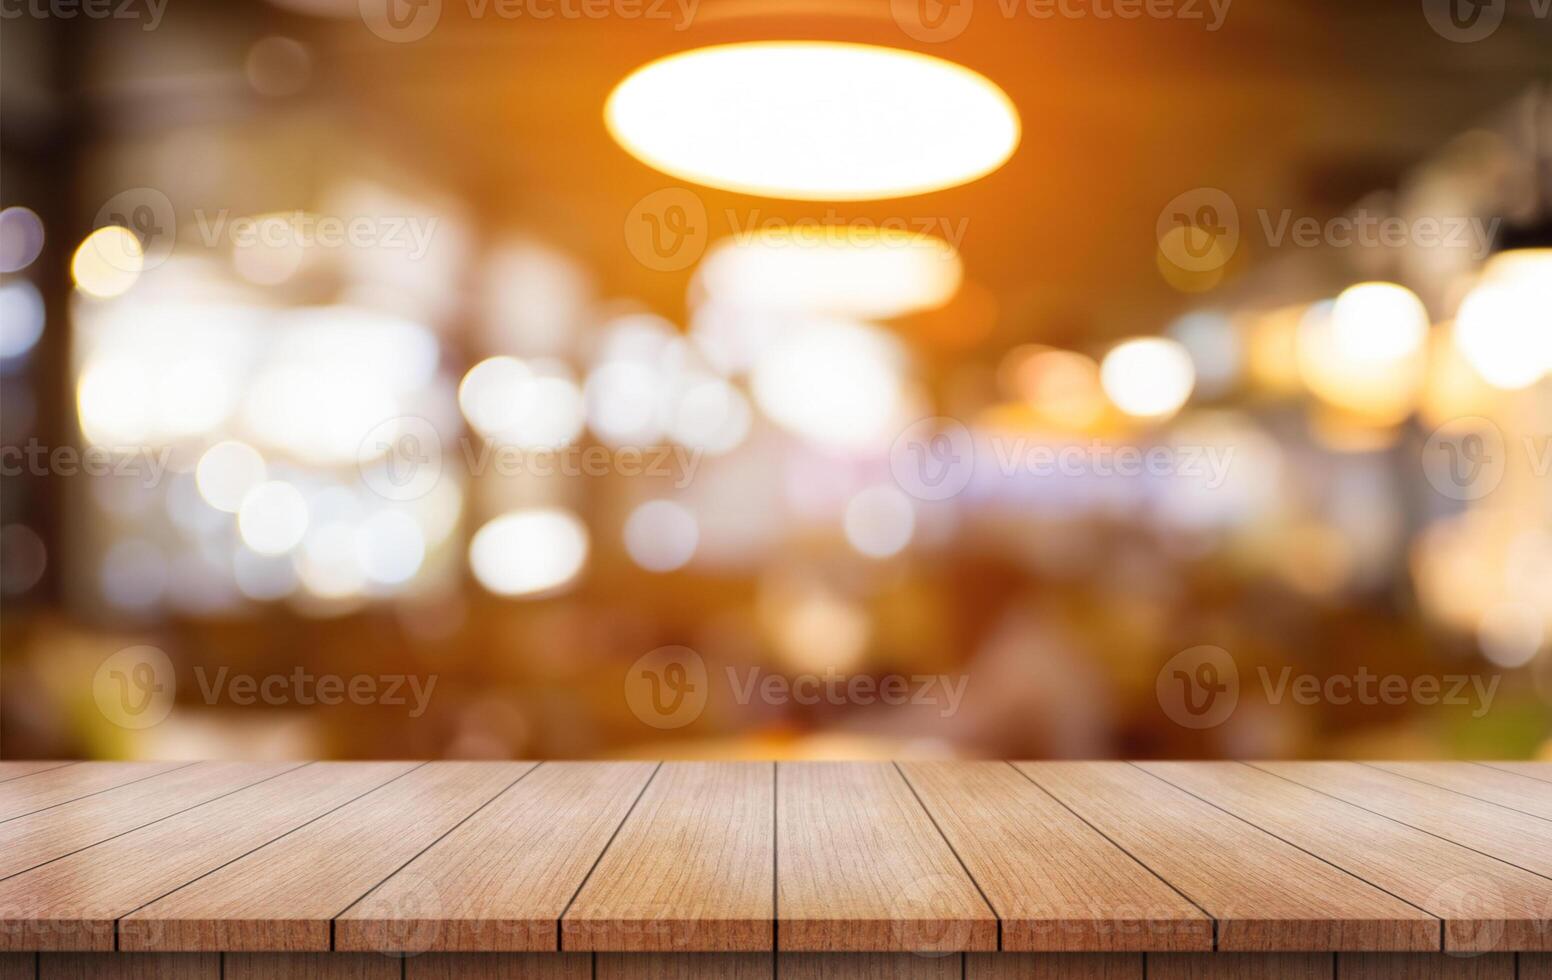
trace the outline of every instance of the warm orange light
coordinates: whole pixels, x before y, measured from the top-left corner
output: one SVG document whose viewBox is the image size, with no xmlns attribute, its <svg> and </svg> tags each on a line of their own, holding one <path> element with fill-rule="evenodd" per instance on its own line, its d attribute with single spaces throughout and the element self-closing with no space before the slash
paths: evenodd
<svg viewBox="0 0 1552 980">
<path fill-rule="evenodd" d="M 997 169 L 1014 151 L 1021 137 L 1018 115 L 1008 96 L 989 79 L 956 63 L 900 49 L 850 43 L 781 41 L 720 45 L 683 52 L 646 64 L 618 84 L 605 105 L 605 122 L 616 141 L 643 162 L 675 177 L 718 188 L 775 197 L 814 200 L 868 200 L 917 194 L 965 183 Z"/>
</svg>

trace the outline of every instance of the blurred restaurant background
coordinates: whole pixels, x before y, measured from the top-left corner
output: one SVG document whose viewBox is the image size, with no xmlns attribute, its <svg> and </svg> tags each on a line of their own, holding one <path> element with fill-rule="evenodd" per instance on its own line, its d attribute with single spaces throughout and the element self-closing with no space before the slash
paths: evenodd
<svg viewBox="0 0 1552 980">
<path fill-rule="evenodd" d="M 1481 4 L 1485 25 L 1448 4 L 1274 0 L 1154 3 L 891 0 L 113 0 L 113 4 L 26 0 L 0 22 L 0 445 L 0 756 L 25 757 L 1552 757 L 1552 21 L 1534 3 Z M 694 48 L 779 40 L 848 42 L 920 53 L 968 69 L 913 90 L 886 65 L 831 77 L 819 62 L 654 81 L 637 70 Z M 1202 724 L 1170 699 L 1177 675 L 1217 690 L 1237 674 L 1233 709 Z M 1404 678 L 1405 696 L 1344 697 L 1361 677 Z M 880 163 L 840 188 L 811 184 L 873 150 Z M 361 683 L 359 694 L 321 701 L 297 675 Z M 676 167 L 642 146 L 664 132 L 694 159 Z M 963 83 L 975 112 L 946 112 L 945 93 Z M 777 182 L 719 178 L 722 166 L 749 166 Z M 937 164 L 968 167 L 962 179 L 921 177 Z M 1311 697 L 1278 682 L 1315 677 Z M 913 697 L 878 697 L 890 677 Z"/>
</svg>

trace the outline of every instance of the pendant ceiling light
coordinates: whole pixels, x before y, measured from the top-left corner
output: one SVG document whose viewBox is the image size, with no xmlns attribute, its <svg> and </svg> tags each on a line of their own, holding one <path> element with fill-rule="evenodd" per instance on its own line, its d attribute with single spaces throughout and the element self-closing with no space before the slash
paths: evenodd
<svg viewBox="0 0 1552 980">
<path fill-rule="evenodd" d="M 1018 115 L 1009 97 L 988 78 L 950 61 L 899 49 L 850 43 L 790 41 L 730 44 L 691 50 L 651 62 L 629 75 L 612 91 L 605 108 L 606 123 L 615 140 L 641 161 L 674 177 L 716 188 L 772 197 L 824 201 L 872 200 L 917 194 L 970 182 L 998 168 L 1013 152 L 1021 137 Z"/>
</svg>

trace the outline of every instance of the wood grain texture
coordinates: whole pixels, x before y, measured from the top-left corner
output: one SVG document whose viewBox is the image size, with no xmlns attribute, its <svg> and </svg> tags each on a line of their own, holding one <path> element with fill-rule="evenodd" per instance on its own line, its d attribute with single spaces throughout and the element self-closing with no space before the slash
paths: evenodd
<svg viewBox="0 0 1552 980">
<path fill-rule="evenodd" d="M 780 953 L 777 959 L 777 976 L 782 980 L 960 980 L 964 969 L 962 956 L 958 954 L 940 955 L 926 955 L 891 953 L 845 953 L 823 954 Z"/>
<path fill-rule="evenodd" d="M 375 954 L 357 953 L 231 953 L 223 957 L 222 980 L 400 980 L 402 968 L 401 959 Z"/>
<path fill-rule="evenodd" d="M 1552 980 L 1552 954 L 1520 953 L 1517 958 L 1517 980 Z"/>
<path fill-rule="evenodd" d="M 1338 976 L 1344 980 L 1515 980 L 1515 963 L 1513 954 L 1495 954 L 1466 957 L 1436 954 L 1338 954 Z"/>
<path fill-rule="evenodd" d="M 901 764 L 900 769 L 1002 922 L 1002 949 L 1012 951 L 1055 951 L 1212 950 L 1212 921 L 1208 916 L 1005 762 L 924 762 Z"/>
<path fill-rule="evenodd" d="M 1367 765 L 1481 800 L 1552 820 L 1552 784 L 1514 773 L 1469 763 L 1437 762 L 1371 762 Z"/>
<path fill-rule="evenodd" d="M 68 761 L 60 760 L 29 760 L 25 761 L 0 761 L 0 782 L 23 777 L 34 773 L 76 764 Z"/>
<path fill-rule="evenodd" d="M 778 764 L 777 815 L 778 945 L 784 951 L 933 951 L 993 950 L 997 945 L 997 919 L 898 771 L 888 763 L 818 763 Z"/>
<path fill-rule="evenodd" d="M 769 950 L 774 947 L 774 763 L 670 762 L 663 765 L 568 910 L 562 923 L 562 947 L 575 950 L 717 952 Z"/>
<path fill-rule="evenodd" d="M 1332 980 L 1335 976 L 1335 956 L 1327 953 L 1291 953 L 1271 954 L 1216 953 L 1212 954 L 1149 954 L 1147 958 L 1147 980 Z"/>
<path fill-rule="evenodd" d="M 405 980 L 593 980 L 593 958 L 591 954 L 545 953 L 426 953 L 404 959 Z"/>
<path fill-rule="evenodd" d="M 329 951 L 331 920 L 534 767 L 534 763 L 431 762 L 349 803 L 277 841 L 251 853 L 121 919 L 119 926 L 119 949 L 131 951 Z"/>
<path fill-rule="evenodd" d="M 316 763 L 302 767 L 124 835 L 74 853 L 0 882 L 0 949 L 79 950 L 112 950 L 116 919 L 350 801 L 414 767 L 413 763 Z"/>
<path fill-rule="evenodd" d="M 966 953 L 965 980 L 1144 980 L 1144 957 L 1139 954 L 1067 953 Z"/>
<path fill-rule="evenodd" d="M 598 953 L 596 961 L 596 980 L 771 980 L 773 969 L 773 952 L 758 953 Z"/>
<path fill-rule="evenodd" d="M 1254 952 L 1368 950 L 1438 950 L 1440 941 L 1440 920 L 1126 763 L 1020 763 L 1017 767 L 1218 920 L 1218 945 L 1221 950 Z"/>
<path fill-rule="evenodd" d="M 0 980 L 36 980 L 37 966 L 37 953 L 0 953 Z"/>
<path fill-rule="evenodd" d="M 361 950 L 537 952 L 557 950 L 560 917 L 655 771 L 651 763 L 544 763 L 335 919 L 335 948 Z"/>
<path fill-rule="evenodd" d="M 1552 822 L 1357 763 L 1257 762 L 1255 766 L 1406 824 L 1498 858 L 1543 876 L 1552 877 Z"/>
<path fill-rule="evenodd" d="M 1475 764 L 1504 771 L 1547 782 L 1552 782 L 1552 762 L 1502 761 L 1493 761 L 1489 762 L 1480 762 Z"/>
<path fill-rule="evenodd" d="M 84 762 L 75 765 L 47 770 L 18 779 L 0 783 L 0 821 L 5 821 L 140 780 L 189 765 L 185 762 Z"/>
<path fill-rule="evenodd" d="M 203 762 L 0 824 L 0 878 L 7 877 L 162 819 L 299 767 L 302 763 L 239 763 Z"/>
<path fill-rule="evenodd" d="M 1142 762 L 1137 766 L 1269 832 L 1444 920 L 1446 950 L 1468 952 L 1552 948 L 1552 881 L 1257 769 L 1237 763 Z"/>
<path fill-rule="evenodd" d="M 45 953 L 39 959 L 39 980 L 221 980 L 221 957 L 217 954 L 154 954 L 130 956 L 114 953 Z"/>
</svg>

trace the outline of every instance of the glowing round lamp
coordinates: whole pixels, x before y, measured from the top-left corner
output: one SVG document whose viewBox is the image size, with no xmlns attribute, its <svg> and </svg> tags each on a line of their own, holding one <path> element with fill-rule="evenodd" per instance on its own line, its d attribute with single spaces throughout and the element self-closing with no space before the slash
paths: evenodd
<svg viewBox="0 0 1552 980">
<path fill-rule="evenodd" d="M 955 63 L 905 50 L 852 43 L 789 41 L 728 44 L 685 51 L 647 64 L 624 79 L 606 100 L 605 121 L 613 137 L 630 153 L 653 168 L 681 179 L 721 189 L 780 198 L 831 201 L 882 199 L 923 193 L 970 182 L 998 168 L 1013 152 L 1021 138 L 1018 115 L 1009 97 L 988 78 Z"/>
</svg>

